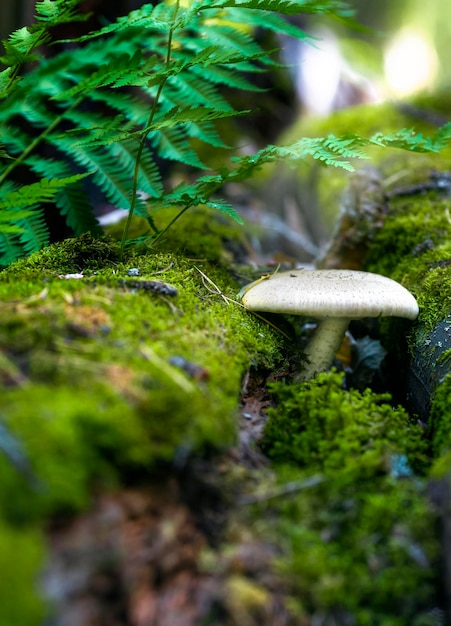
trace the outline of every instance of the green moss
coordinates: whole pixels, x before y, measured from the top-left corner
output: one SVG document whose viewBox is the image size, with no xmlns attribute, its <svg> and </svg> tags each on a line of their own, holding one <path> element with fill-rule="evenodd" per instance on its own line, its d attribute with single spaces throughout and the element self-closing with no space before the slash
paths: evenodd
<svg viewBox="0 0 451 626">
<path fill-rule="evenodd" d="M 236 253 L 240 254 L 246 247 L 246 233 L 242 226 L 238 224 L 230 218 L 209 208 L 200 206 L 191 209 L 172 225 L 164 235 L 155 244 L 154 249 L 160 253 L 165 252 L 193 258 L 214 261 L 230 262 Z M 169 207 L 153 215 L 157 227 L 162 230 L 179 214 L 180 208 Z M 130 239 L 151 234 L 147 221 L 140 217 L 134 217 L 129 235 Z M 108 234 L 117 240 L 121 239 L 125 221 L 124 220 L 107 228 Z M 152 245 L 150 238 L 147 245 Z"/>
<path fill-rule="evenodd" d="M 333 372 L 320 375 L 313 381 L 296 386 L 272 385 L 277 407 L 271 410 L 264 437 L 264 448 L 274 461 L 277 480 L 282 484 L 299 485 L 299 490 L 284 498 L 257 507 L 256 525 L 274 539 L 276 533 L 285 549 L 278 565 L 291 585 L 297 613 L 309 616 L 322 614 L 324 620 L 368 626 L 384 625 L 427 624 L 429 611 L 434 605 L 436 543 L 430 531 L 433 521 L 419 478 L 412 475 L 412 467 L 423 466 L 425 459 L 425 444 L 421 430 L 401 408 L 392 408 L 389 396 L 343 389 L 341 376 Z M 313 475 L 322 477 L 322 481 L 307 488 L 308 479 Z"/>
<path fill-rule="evenodd" d="M 437 458 L 442 457 L 446 458 L 446 464 L 449 473 L 451 468 L 451 464 L 449 464 L 451 451 L 451 415 L 449 409 L 451 405 L 451 377 L 448 375 L 437 389 L 434 395 L 429 420 L 429 429 L 432 440 L 434 455 Z M 443 460 L 439 462 L 443 467 Z"/>
<path fill-rule="evenodd" d="M 55 274 L 78 273 L 84 271 L 94 271 L 113 263 L 119 259 L 119 246 L 115 240 L 109 237 L 94 237 L 88 232 L 76 238 L 70 238 L 58 244 L 47 247 L 25 259 L 17 262 L 12 266 L 2 272 L 2 278 L 10 277 L 11 281 L 27 275 L 34 278 L 40 275 Z"/>
<path fill-rule="evenodd" d="M 0 325 L 0 344 L 6 356 L 0 366 L 0 374 L 6 384 L 15 383 L 2 392 L 1 409 L 6 427 L 23 445 L 37 479 L 46 486 L 42 491 L 25 490 L 22 495 L 7 469 L 1 484 L 11 515 L 25 516 L 35 500 L 37 513 L 80 508 L 88 503 L 91 486 L 117 484 L 137 468 L 149 471 L 160 460 L 172 461 L 178 453 L 189 454 L 232 445 L 236 431 L 235 411 L 242 375 L 251 364 L 270 365 L 280 354 L 281 336 L 232 302 L 223 300 L 200 273 L 209 278 L 227 298 L 233 299 L 238 288 L 226 270 L 200 261 L 198 270 L 186 259 L 167 254 L 134 256 L 127 264 L 116 263 L 98 270 L 88 279 L 73 280 L 51 279 L 42 265 L 45 279 L 29 281 L 26 266 L 22 261 L 5 274 L 0 287 L 5 300 Z M 51 248 L 41 258 L 49 257 L 51 269 L 60 253 Z M 139 268 L 141 277 L 130 279 L 126 270 L 131 266 Z M 178 291 L 176 296 L 165 295 L 164 284 Z M 143 284 L 152 287 L 152 279 L 157 279 L 155 290 L 138 288 Z M 36 259 L 31 259 L 31 267 L 36 268 Z"/>
<path fill-rule="evenodd" d="M 125 264 L 117 261 L 115 244 L 91 242 L 100 255 L 90 262 L 78 253 L 88 245 L 86 237 L 54 245 L 0 273 L 0 367 L 2 447 L 0 458 L 0 498 L 3 504 L 0 522 L 8 528 L 21 524 L 33 532 L 51 518 L 87 509 L 95 493 L 143 483 L 193 457 L 203 458 L 218 454 L 235 443 L 237 434 L 237 404 L 243 374 L 251 365 L 273 366 L 281 358 L 282 336 L 232 301 L 240 288 L 224 266 L 202 260 L 194 262 L 180 255 L 166 253 L 130 254 Z M 2 563 L 19 580 L 22 561 Z M 83 278 L 66 280 L 63 273 L 87 270 Z M 139 276 L 128 276 L 129 268 L 139 268 Z M 17 589 L 17 597 L 28 597 L 29 591 Z M 29 583 L 28 572 L 23 579 L 25 585 Z"/>
<path fill-rule="evenodd" d="M 18 527 L 13 528 L 0 521 L 0 569 L 2 573 L 3 583 L 0 587 L 0 626 L 9 626 L 13 624 L 23 626 L 35 626 L 42 623 L 46 612 L 42 600 L 39 596 L 39 582 L 36 572 L 42 560 L 44 553 L 44 542 L 41 532 L 37 530 Z"/>
<path fill-rule="evenodd" d="M 451 275 L 447 261 L 451 255 L 451 247 L 449 236 L 451 229 L 447 210 L 448 204 L 447 199 L 434 193 L 429 193 L 409 200 L 401 199 L 392 201 L 383 227 L 376 235 L 371 243 L 365 265 L 367 270 L 390 276 L 403 284 L 417 297 L 420 309 L 419 321 L 427 331 L 432 329 L 436 323 L 445 317 L 451 308 Z"/>
<path fill-rule="evenodd" d="M 425 447 L 422 430 L 410 420 L 406 412 L 400 407 L 393 408 L 389 403 L 391 396 L 374 394 L 369 389 L 362 393 L 356 390 L 343 390 L 343 376 L 332 372 L 318 375 L 314 380 L 298 386 L 290 386 L 279 383 L 270 386 L 277 400 L 277 408 L 268 410 L 268 420 L 262 447 L 275 462 L 294 463 L 300 467 L 333 474 L 338 471 L 362 474 L 366 472 L 388 471 L 394 455 L 404 454 L 413 455 L 413 460 L 420 461 L 425 455 Z"/>
<path fill-rule="evenodd" d="M 363 480 L 347 484 L 339 480 L 308 490 L 301 495 L 289 498 L 270 510 L 259 510 L 259 515 L 279 520 L 272 526 L 272 533 L 277 532 L 285 549 L 285 555 L 278 560 L 279 570 L 290 580 L 297 614 L 322 615 L 324 620 L 339 623 L 353 623 L 365 626 L 419 624 L 434 624 L 429 614 L 436 602 L 434 587 L 437 573 L 434 564 L 437 547 L 431 533 L 433 518 L 424 499 L 411 481 L 398 482 L 374 478 L 371 482 Z M 285 470 L 284 479 L 301 480 L 302 474 Z"/>
</svg>

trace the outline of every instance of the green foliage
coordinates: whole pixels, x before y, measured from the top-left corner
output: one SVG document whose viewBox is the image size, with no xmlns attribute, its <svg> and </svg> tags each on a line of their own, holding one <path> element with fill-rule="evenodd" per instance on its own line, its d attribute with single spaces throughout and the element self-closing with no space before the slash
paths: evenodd
<svg viewBox="0 0 451 626">
<path fill-rule="evenodd" d="M 215 121 L 248 113 L 234 109 L 223 94 L 226 88 L 258 91 L 249 77 L 277 65 L 272 52 L 262 48 L 253 35 L 257 28 L 308 40 L 308 35 L 285 19 L 286 14 L 313 13 L 350 21 L 352 13 L 346 3 L 333 0 L 195 0 L 186 6 L 174 3 L 147 4 L 110 24 L 79 38 L 73 42 L 59 42 L 63 50 L 50 58 L 43 55 L 42 46 L 52 44 L 52 29 L 63 23 L 87 18 L 78 11 L 79 0 L 45 0 L 36 3 L 36 23 L 17 30 L 4 42 L 3 69 L 0 73 L 0 206 L 0 265 L 5 265 L 46 245 L 50 236 L 43 208 L 51 202 L 76 234 L 99 231 L 83 178 L 87 176 L 112 204 L 129 211 L 130 221 L 134 212 L 149 219 L 153 242 L 161 236 L 153 218 L 154 212 L 171 204 L 180 207 L 179 215 L 201 203 L 241 221 L 231 204 L 215 197 L 226 182 L 245 180 L 262 164 L 279 159 L 295 160 L 312 157 L 327 165 L 353 169 L 349 159 L 364 157 L 362 148 L 374 143 L 416 150 L 438 150 L 449 140 L 451 125 L 444 126 L 433 139 L 417 136 L 408 131 L 366 139 L 356 136 L 304 139 L 285 147 L 268 146 L 252 157 L 238 157 L 214 172 L 169 191 L 163 187 L 161 165 L 168 160 L 199 171 L 211 169 L 199 155 L 199 142 L 213 151 L 227 149 L 215 126 Z M 123 249 L 131 221 L 124 231 Z"/>
</svg>

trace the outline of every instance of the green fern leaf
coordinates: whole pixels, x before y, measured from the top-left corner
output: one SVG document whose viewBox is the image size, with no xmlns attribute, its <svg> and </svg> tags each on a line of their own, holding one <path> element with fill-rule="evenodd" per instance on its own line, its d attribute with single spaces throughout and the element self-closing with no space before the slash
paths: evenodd
<svg viewBox="0 0 451 626">
<path fill-rule="evenodd" d="M 175 107 L 163 115 L 160 119 L 156 118 L 152 123 L 152 130 L 160 130 L 164 128 L 170 128 L 181 123 L 186 124 L 184 123 L 211 121 L 211 120 L 238 116 L 247 114 L 251 111 L 240 111 L 240 112 L 233 110 L 224 111 L 213 108 L 202 107 L 198 108 L 191 107 L 182 109 L 179 107 Z"/>
<path fill-rule="evenodd" d="M 0 143 L 0 158 L 6 159 L 10 159 L 14 158 L 5 150 L 4 145 Z"/>
<path fill-rule="evenodd" d="M 218 199 L 208 200 L 205 204 L 207 207 L 225 214 L 239 224 L 244 224 L 243 220 L 239 214 L 236 210 L 231 204 L 224 200 Z"/>
<path fill-rule="evenodd" d="M 15 236 L 0 229 L 0 267 L 6 267 L 23 256 L 24 254 L 22 247 Z"/>
<path fill-rule="evenodd" d="M 389 146 L 417 152 L 438 152 L 447 146 L 451 137 L 451 123 L 447 123 L 436 132 L 436 134 L 430 137 L 424 137 L 421 133 L 417 133 L 414 129 L 403 129 L 397 132 L 386 135 L 379 133 L 375 134 L 370 138 L 369 142 L 384 147 Z"/>
<path fill-rule="evenodd" d="M 282 34 L 302 40 L 313 41 L 317 38 L 289 22 L 283 18 L 277 13 L 273 13 L 269 11 L 240 8 L 236 9 L 232 8 L 228 9 L 226 15 L 228 21 L 234 22 L 238 25 L 244 23 L 255 28 L 262 28 L 273 31 L 278 34 Z"/>
<path fill-rule="evenodd" d="M 145 4 L 140 8 L 129 13 L 128 16 L 118 18 L 116 21 L 98 30 L 78 38 L 63 40 L 65 43 L 74 42 L 83 42 L 113 34 L 118 34 L 135 29 L 145 28 L 149 32 L 153 29 L 158 32 L 163 33 L 167 33 L 168 27 L 172 20 L 174 13 L 174 7 L 165 3 L 161 3 L 154 7 L 150 4 Z"/>
<path fill-rule="evenodd" d="M 74 145 L 70 139 L 59 137 L 54 140 L 56 145 L 65 152 L 86 170 L 92 172 L 92 180 L 102 190 L 109 201 L 119 208 L 128 209 L 131 201 L 131 187 L 133 175 L 135 147 L 126 143 L 113 144 L 107 152 L 103 146 L 92 146 Z M 161 181 L 157 168 L 152 165 L 149 157 L 141 165 L 139 176 L 140 190 L 149 195 L 158 195 L 161 191 Z M 146 170 L 142 167 L 146 165 Z"/>
<path fill-rule="evenodd" d="M 93 214 L 93 210 L 82 184 L 78 182 L 61 189 L 55 197 L 55 204 L 60 211 L 61 215 L 65 217 L 66 224 L 70 227 L 75 236 L 87 232 L 100 234 L 102 232 L 97 220 Z"/>
<path fill-rule="evenodd" d="M 18 189 L 5 194 L 0 201 L 0 209 L 17 209 L 34 205 L 39 202 L 46 202 L 52 199 L 62 186 L 71 184 L 91 174 L 90 173 L 78 174 L 62 179 L 53 179 L 43 178 L 38 182 L 24 186 Z"/>
<path fill-rule="evenodd" d="M 55 26 L 63 23 L 75 21 L 84 21 L 88 19 L 91 14 L 77 11 L 77 7 L 83 0 L 44 0 L 36 2 L 35 9 L 37 14 L 36 19 L 40 22 L 45 22 L 47 28 Z"/>
<path fill-rule="evenodd" d="M 180 129 L 174 128 L 163 128 L 157 133 L 150 133 L 149 138 L 153 146 L 157 148 L 158 152 L 163 158 L 175 161 L 201 169 L 207 169 L 205 164 L 202 163 L 195 152 L 190 148 L 185 139 L 185 135 Z"/>
<path fill-rule="evenodd" d="M 139 49 L 131 56 L 127 54 L 122 54 L 113 58 L 99 69 L 83 81 L 60 93 L 54 95 L 52 99 L 59 100 L 70 99 L 78 95 L 89 94 L 92 90 L 111 85 L 114 86 L 116 82 L 121 80 L 127 74 L 131 84 L 133 77 L 141 76 L 145 71 L 141 68 L 142 62 L 142 55 Z"/>
<path fill-rule="evenodd" d="M 229 68 L 225 66 L 193 66 L 190 70 L 196 77 L 196 79 L 210 82 L 216 85 L 225 85 L 228 87 L 251 92 L 264 92 L 265 90 L 252 83 L 234 69 Z M 257 68 L 251 67 L 249 72 L 256 72 Z"/>
<path fill-rule="evenodd" d="M 0 72 L 0 100 L 5 99 L 14 89 L 17 85 L 20 79 L 19 77 L 15 76 L 13 67 L 8 67 Z"/>
<path fill-rule="evenodd" d="M 187 125 L 186 132 L 188 137 L 199 139 L 205 143 L 216 148 L 231 150 L 233 147 L 223 142 L 217 131 L 215 126 L 209 121 L 203 121 L 201 122 L 192 122 Z"/>
<path fill-rule="evenodd" d="M 43 209 L 35 206 L 31 215 L 24 219 L 19 219 L 17 223 L 21 230 L 19 237 L 23 252 L 26 254 L 31 254 L 36 251 L 49 244 L 49 232 L 43 214 Z"/>
<path fill-rule="evenodd" d="M 233 112 L 233 108 L 229 104 L 213 85 L 201 80 L 197 76 L 187 73 L 183 76 L 172 77 L 168 82 L 163 99 L 163 103 L 167 99 L 178 104 L 188 103 L 192 107 L 206 107 L 212 109 L 217 109 L 218 111 Z"/>
<path fill-rule="evenodd" d="M 24 63 L 36 60 L 38 56 L 30 53 L 36 46 L 49 40 L 49 35 L 38 32 L 32 33 L 26 26 L 11 34 L 8 40 L 3 41 L 4 48 L 6 54 L 0 57 L 0 62 L 7 66 L 19 66 Z"/>
<path fill-rule="evenodd" d="M 72 229 L 75 235 L 81 234 L 85 232 L 95 233 L 100 231 L 97 220 L 93 214 L 93 210 L 81 181 L 82 180 L 78 180 L 61 188 L 56 194 L 54 198 L 54 203 L 64 217 L 67 225 Z M 57 179 L 68 179 L 71 174 L 68 166 L 61 160 L 55 160 L 45 159 L 41 157 L 31 157 L 27 161 L 33 171 L 40 176 L 47 176 Z"/>
</svg>

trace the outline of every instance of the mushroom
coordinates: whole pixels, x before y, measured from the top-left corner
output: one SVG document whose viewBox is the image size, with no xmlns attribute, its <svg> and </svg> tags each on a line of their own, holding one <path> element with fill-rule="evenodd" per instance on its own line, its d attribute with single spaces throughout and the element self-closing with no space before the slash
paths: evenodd
<svg viewBox="0 0 451 626">
<path fill-rule="evenodd" d="M 297 380 L 308 380 L 317 373 L 328 369 L 342 341 L 350 321 L 367 317 L 392 316 L 401 317 L 413 320 L 418 316 L 418 305 L 413 295 L 397 282 L 384 276 L 361 271 L 345 270 L 309 270 L 301 269 L 273 274 L 267 279 L 259 279 L 242 290 L 242 303 L 248 310 L 306 316 L 320 318 L 315 334 L 305 350 L 308 362 L 302 372 L 298 375 Z"/>
</svg>

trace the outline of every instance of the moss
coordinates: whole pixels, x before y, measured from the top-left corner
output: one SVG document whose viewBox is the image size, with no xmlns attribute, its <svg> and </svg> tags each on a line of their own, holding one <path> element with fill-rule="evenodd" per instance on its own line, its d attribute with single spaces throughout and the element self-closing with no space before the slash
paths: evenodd
<svg viewBox="0 0 451 626">
<path fill-rule="evenodd" d="M 377 479 L 346 484 L 338 479 L 320 487 L 316 487 L 264 511 L 260 507 L 258 515 L 278 519 L 272 526 L 281 538 L 281 545 L 285 547 L 285 555 L 278 560 L 279 569 L 291 583 L 298 615 L 323 616 L 324 621 L 339 623 L 353 623 L 365 626 L 419 624 L 432 624 L 430 613 L 436 602 L 434 587 L 437 573 L 434 562 L 437 546 L 430 532 L 433 519 L 424 499 L 412 482 L 397 483 L 393 481 Z M 286 480 L 299 481 L 302 475 L 292 469 L 283 473 Z"/>
<path fill-rule="evenodd" d="M 401 408 L 392 408 L 389 396 L 343 389 L 341 376 L 333 372 L 320 375 L 314 380 L 301 386 L 272 385 L 276 401 L 265 430 L 264 447 L 274 461 L 278 483 L 300 486 L 288 496 L 256 507 L 256 523 L 263 533 L 276 534 L 285 549 L 278 566 L 291 585 L 297 614 L 322 615 L 324 621 L 374 626 L 382 623 L 397 626 L 428 623 L 428 613 L 436 601 L 434 592 L 437 545 L 430 531 L 433 520 L 418 477 L 413 475 L 412 468 L 424 465 L 425 445 L 421 430 Z M 323 478 L 308 486 L 312 474 Z"/>
<path fill-rule="evenodd" d="M 365 265 L 367 270 L 387 275 L 403 283 L 417 298 L 420 308 L 419 322 L 423 325 L 426 331 L 431 329 L 446 316 L 451 308 L 451 278 L 447 261 L 451 256 L 451 245 L 449 240 L 450 226 L 447 209 L 448 204 L 447 199 L 432 192 L 410 200 L 400 199 L 392 201 L 383 228 L 377 234 L 371 243 Z"/>
<path fill-rule="evenodd" d="M 451 402 L 451 377 L 448 375 L 438 387 L 434 395 L 430 414 L 429 429 L 432 442 L 434 455 L 439 461 L 439 465 L 443 467 L 446 466 L 449 473 L 451 466 L 450 462 L 451 448 L 451 415 L 449 409 Z"/>
<path fill-rule="evenodd" d="M 49 279 L 44 265 L 45 280 L 28 281 L 27 267 L 22 261 L 6 273 L 0 287 L 5 299 L 0 327 L 0 343 L 6 355 L 0 371 L 5 383 L 15 383 L 3 392 L 1 404 L 5 424 L 15 437 L 24 442 L 34 472 L 47 487 L 34 495 L 38 512 L 78 508 L 87 504 L 91 484 L 116 484 L 128 469 L 138 466 L 149 469 L 160 460 L 172 460 L 179 449 L 183 454 L 231 445 L 234 441 L 236 400 L 244 371 L 253 363 L 269 365 L 280 354 L 281 336 L 237 305 L 223 300 L 210 286 L 189 260 L 167 254 L 135 256 L 126 265 L 119 263 L 97 270 L 91 279 L 71 280 Z M 226 270 L 204 263 L 199 268 L 229 298 L 233 299 L 238 288 Z M 10 476 L 3 480 L 11 510 L 15 508 L 18 515 L 26 506 Z M 130 282 L 126 270 L 130 265 L 139 268 L 141 276 Z M 51 269 L 59 253 L 52 249 L 48 251 Z M 169 285 L 176 296 L 166 296 L 162 285 Z M 140 284 L 155 286 L 156 291 L 138 288 Z M 36 258 L 30 262 L 34 270 Z"/>
<path fill-rule="evenodd" d="M 39 275 L 75 273 L 97 270 L 113 263 L 119 259 L 119 245 L 115 240 L 109 237 L 94 237 L 88 232 L 76 238 L 71 238 L 52 246 L 47 247 L 40 251 L 33 254 L 26 259 L 19 261 L 2 273 L 2 278 L 10 277 L 12 281 L 25 274 L 31 277 L 38 277 Z"/>
<path fill-rule="evenodd" d="M 231 218 L 205 207 L 200 206 L 191 209 L 171 226 L 164 236 L 155 243 L 154 249 L 160 253 L 180 254 L 187 257 L 214 261 L 231 262 L 236 254 L 240 255 L 246 248 L 246 234 L 244 229 Z M 162 230 L 179 214 L 180 208 L 169 207 L 155 214 L 154 219 L 158 228 Z M 147 221 L 143 218 L 135 217 L 132 222 L 131 230 L 129 235 L 130 239 L 151 234 Z M 108 234 L 117 240 L 121 239 L 125 221 L 124 220 L 107 228 Z M 150 238 L 147 245 L 152 245 Z"/>
<path fill-rule="evenodd" d="M 46 613 L 46 608 L 42 600 L 39 596 L 39 582 L 36 572 L 42 560 L 44 553 L 44 541 L 41 531 L 34 529 L 25 529 L 21 527 L 12 527 L 0 521 L 0 568 L 3 574 L 4 583 L 0 587 L 0 626 L 10 626 L 14 624 L 22 626 L 35 626 L 42 623 Z"/>
<path fill-rule="evenodd" d="M 402 454 L 413 455 L 412 460 L 418 462 L 425 456 L 426 449 L 421 428 L 413 423 L 401 407 L 394 408 L 389 404 L 390 395 L 376 395 L 368 389 L 363 392 L 343 389 L 343 376 L 332 372 L 318 375 L 314 380 L 298 386 L 290 386 L 279 383 L 270 386 L 277 402 L 277 408 L 268 410 L 269 419 L 265 431 L 263 448 L 274 461 L 292 463 L 301 467 L 333 474 L 338 471 L 360 474 L 389 470 L 394 455 Z"/>
<path fill-rule="evenodd" d="M 0 354 L 2 450 L 6 454 L 0 457 L 0 498 L 3 503 L 1 520 L 8 528 L 21 523 L 34 531 L 49 519 L 87 509 L 94 494 L 153 479 L 163 467 L 168 472 L 191 457 L 203 458 L 218 454 L 235 443 L 237 434 L 237 403 L 243 374 L 253 365 L 273 366 L 281 358 L 282 336 L 232 301 L 240 288 L 225 267 L 204 260 L 194 261 L 171 253 L 131 254 L 123 264 L 115 256 L 116 245 L 105 241 L 93 246 L 100 254 L 90 263 L 78 253 L 88 245 L 86 238 L 56 244 L 0 273 Z M 89 268 L 84 278 L 66 280 L 60 274 Z M 12 562 L 4 567 L 20 573 L 21 562 Z M 129 268 L 138 268 L 140 276 L 128 276 Z"/>
</svg>

